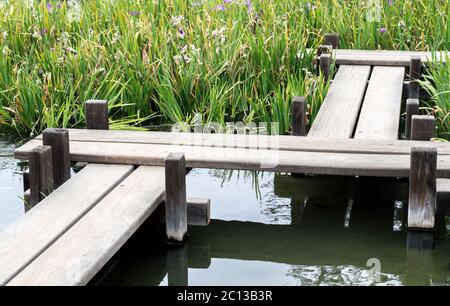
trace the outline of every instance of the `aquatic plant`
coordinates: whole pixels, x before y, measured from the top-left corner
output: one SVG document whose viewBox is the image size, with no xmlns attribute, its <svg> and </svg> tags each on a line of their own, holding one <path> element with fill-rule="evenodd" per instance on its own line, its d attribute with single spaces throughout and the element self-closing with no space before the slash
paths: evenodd
<svg viewBox="0 0 450 306">
<path fill-rule="evenodd" d="M 3 55 L 0 59 L 0 124 L 12 128 L 22 135 L 32 135 L 49 126 L 73 127 L 84 125 L 83 102 L 89 99 L 109 99 L 112 124 L 115 128 L 161 123 L 183 122 L 192 125 L 194 118 L 204 123 L 217 122 L 223 125 L 228 121 L 280 122 L 279 133 L 286 133 L 289 129 L 291 99 L 295 95 L 306 95 L 308 99 L 308 119 L 312 122 L 328 89 L 313 67 L 313 51 L 320 43 L 325 32 L 339 32 L 341 48 L 417 50 L 450 48 L 449 5 L 447 1 L 406 0 L 402 1 L 316 0 L 286 1 L 273 0 L 135 1 L 116 0 L 54 1 L 0 1 L 0 49 Z"/>
</svg>

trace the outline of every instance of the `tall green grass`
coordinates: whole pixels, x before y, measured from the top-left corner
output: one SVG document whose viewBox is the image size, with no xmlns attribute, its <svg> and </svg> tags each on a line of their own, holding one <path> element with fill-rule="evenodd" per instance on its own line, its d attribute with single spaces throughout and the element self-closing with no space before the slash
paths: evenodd
<svg viewBox="0 0 450 306">
<path fill-rule="evenodd" d="M 294 95 L 306 95 L 308 99 L 308 118 L 312 123 L 328 89 L 313 67 L 313 55 L 307 48 L 317 48 L 326 32 L 340 32 L 342 48 L 417 50 L 449 48 L 450 44 L 449 1 L 407 0 L 378 1 L 340 0 L 292 1 L 270 0 L 195 0 L 168 0 L 164 1 L 144 0 L 87 0 L 76 2 L 36 1 L 30 6 L 29 1 L 19 0 L 0 4 L 0 50 L 4 54 L 0 59 L 0 124 L 10 127 L 22 135 L 32 135 L 49 126 L 75 127 L 84 125 L 83 102 L 89 99 L 109 99 L 114 127 L 180 122 L 191 124 L 199 120 L 203 123 L 217 122 L 223 125 L 229 121 L 280 122 L 279 133 L 288 133 L 290 118 L 290 101 Z"/>
</svg>

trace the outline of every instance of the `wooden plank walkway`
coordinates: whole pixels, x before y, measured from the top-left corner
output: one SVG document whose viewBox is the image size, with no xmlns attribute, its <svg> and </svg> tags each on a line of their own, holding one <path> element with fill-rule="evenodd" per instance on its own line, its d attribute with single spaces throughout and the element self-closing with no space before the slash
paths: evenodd
<svg viewBox="0 0 450 306">
<path fill-rule="evenodd" d="M 171 152 L 185 153 L 186 166 L 190 168 L 232 169 L 253 170 L 337 175 L 372 176 L 403 177 L 409 177 L 410 163 L 410 156 L 406 154 L 390 154 L 388 159 L 385 154 L 330 153 L 321 152 L 242 149 L 237 149 L 210 147 L 206 150 L 202 147 L 169 145 L 161 145 L 130 143 L 82 142 L 70 141 L 71 161 L 84 161 L 92 163 L 105 163 L 156 166 L 163 166 L 166 156 Z M 442 178 L 450 178 L 450 156 L 440 154 L 438 160 L 438 176 Z M 27 153 L 22 150 L 21 156 L 26 157 Z"/>
<path fill-rule="evenodd" d="M 94 276 L 150 215 L 164 199 L 164 167 L 139 167 L 70 229 L 17 276 L 8 283 L 8 285 L 84 285 Z"/>
<path fill-rule="evenodd" d="M 360 114 L 358 123 L 354 137 L 360 139 L 398 139 L 403 85 L 405 71 L 405 67 L 382 67 L 378 66 L 373 68 L 370 81 Z"/>
<path fill-rule="evenodd" d="M 0 286 L 6 283 L 37 257 L 48 247 L 53 243 L 69 228 L 79 220 L 95 205 L 114 188 L 132 171 L 133 167 L 124 165 L 88 165 L 85 169 L 57 189 L 47 198 L 21 217 L 13 224 L 0 233 Z"/>
<path fill-rule="evenodd" d="M 336 74 L 334 81 L 312 125 L 308 135 L 310 137 L 350 138 L 353 133 L 363 99 L 370 73 L 370 66 L 341 66 Z"/>
<path fill-rule="evenodd" d="M 332 51 L 333 57 L 337 65 L 357 65 L 380 66 L 392 66 L 409 67 L 410 63 L 411 57 L 417 56 L 421 58 L 422 63 L 429 64 L 434 58 L 445 63 L 446 61 L 446 56 L 450 56 L 450 52 L 441 51 L 435 52 L 407 51 L 377 50 L 352 50 L 338 49 Z"/>
</svg>

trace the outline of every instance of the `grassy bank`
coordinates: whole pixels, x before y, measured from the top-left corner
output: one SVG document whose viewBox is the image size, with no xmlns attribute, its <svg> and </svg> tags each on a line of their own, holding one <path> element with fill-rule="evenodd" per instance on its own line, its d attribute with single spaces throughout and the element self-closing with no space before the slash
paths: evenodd
<svg viewBox="0 0 450 306">
<path fill-rule="evenodd" d="M 259 0 L 163 1 L 87 0 L 78 2 L 52 1 L 37 1 L 31 6 L 24 0 L 0 4 L 0 49 L 4 55 L 0 58 L 0 124 L 10 127 L 24 136 L 37 133 L 47 126 L 71 127 L 84 125 L 82 103 L 89 99 L 109 99 L 114 127 L 174 122 L 199 123 L 238 121 L 280 122 L 280 133 L 288 132 L 290 102 L 293 95 L 307 95 L 309 104 L 308 115 L 311 122 L 326 94 L 326 86 L 314 71 L 312 64 L 312 54 L 306 53 L 306 48 L 315 48 L 320 43 L 325 32 L 338 32 L 341 36 L 341 48 L 414 50 L 447 49 L 450 45 L 449 1 L 406 0 L 359 1 L 355 0 L 301 1 Z M 441 133 L 447 133 L 449 128 L 445 121 L 440 127 Z M 448 101 L 442 100 L 448 111 Z"/>
</svg>

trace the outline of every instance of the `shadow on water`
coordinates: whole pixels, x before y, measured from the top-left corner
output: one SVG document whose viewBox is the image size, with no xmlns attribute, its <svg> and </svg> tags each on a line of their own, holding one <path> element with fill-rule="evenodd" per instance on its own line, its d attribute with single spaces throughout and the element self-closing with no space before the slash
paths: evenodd
<svg viewBox="0 0 450 306">
<path fill-rule="evenodd" d="M 155 225 L 149 220 L 91 283 L 93 285 L 306 285 L 450 285 L 450 243 L 446 237 L 445 222 L 440 221 L 441 227 L 437 232 L 434 250 L 406 249 L 407 233 L 404 227 L 406 214 L 407 181 L 363 178 L 299 176 L 265 173 L 257 175 L 258 181 L 248 172 L 226 172 L 202 170 L 195 170 L 187 177 L 188 195 L 210 197 L 212 201 L 212 221 L 208 227 L 190 227 L 188 241 L 185 246 L 177 249 L 169 248 L 165 242 L 163 226 Z M 379 262 L 380 274 L 372 274 L 371 268 Z M 258 192 L 248 192 L 257 186 Z"/>
</svg>

